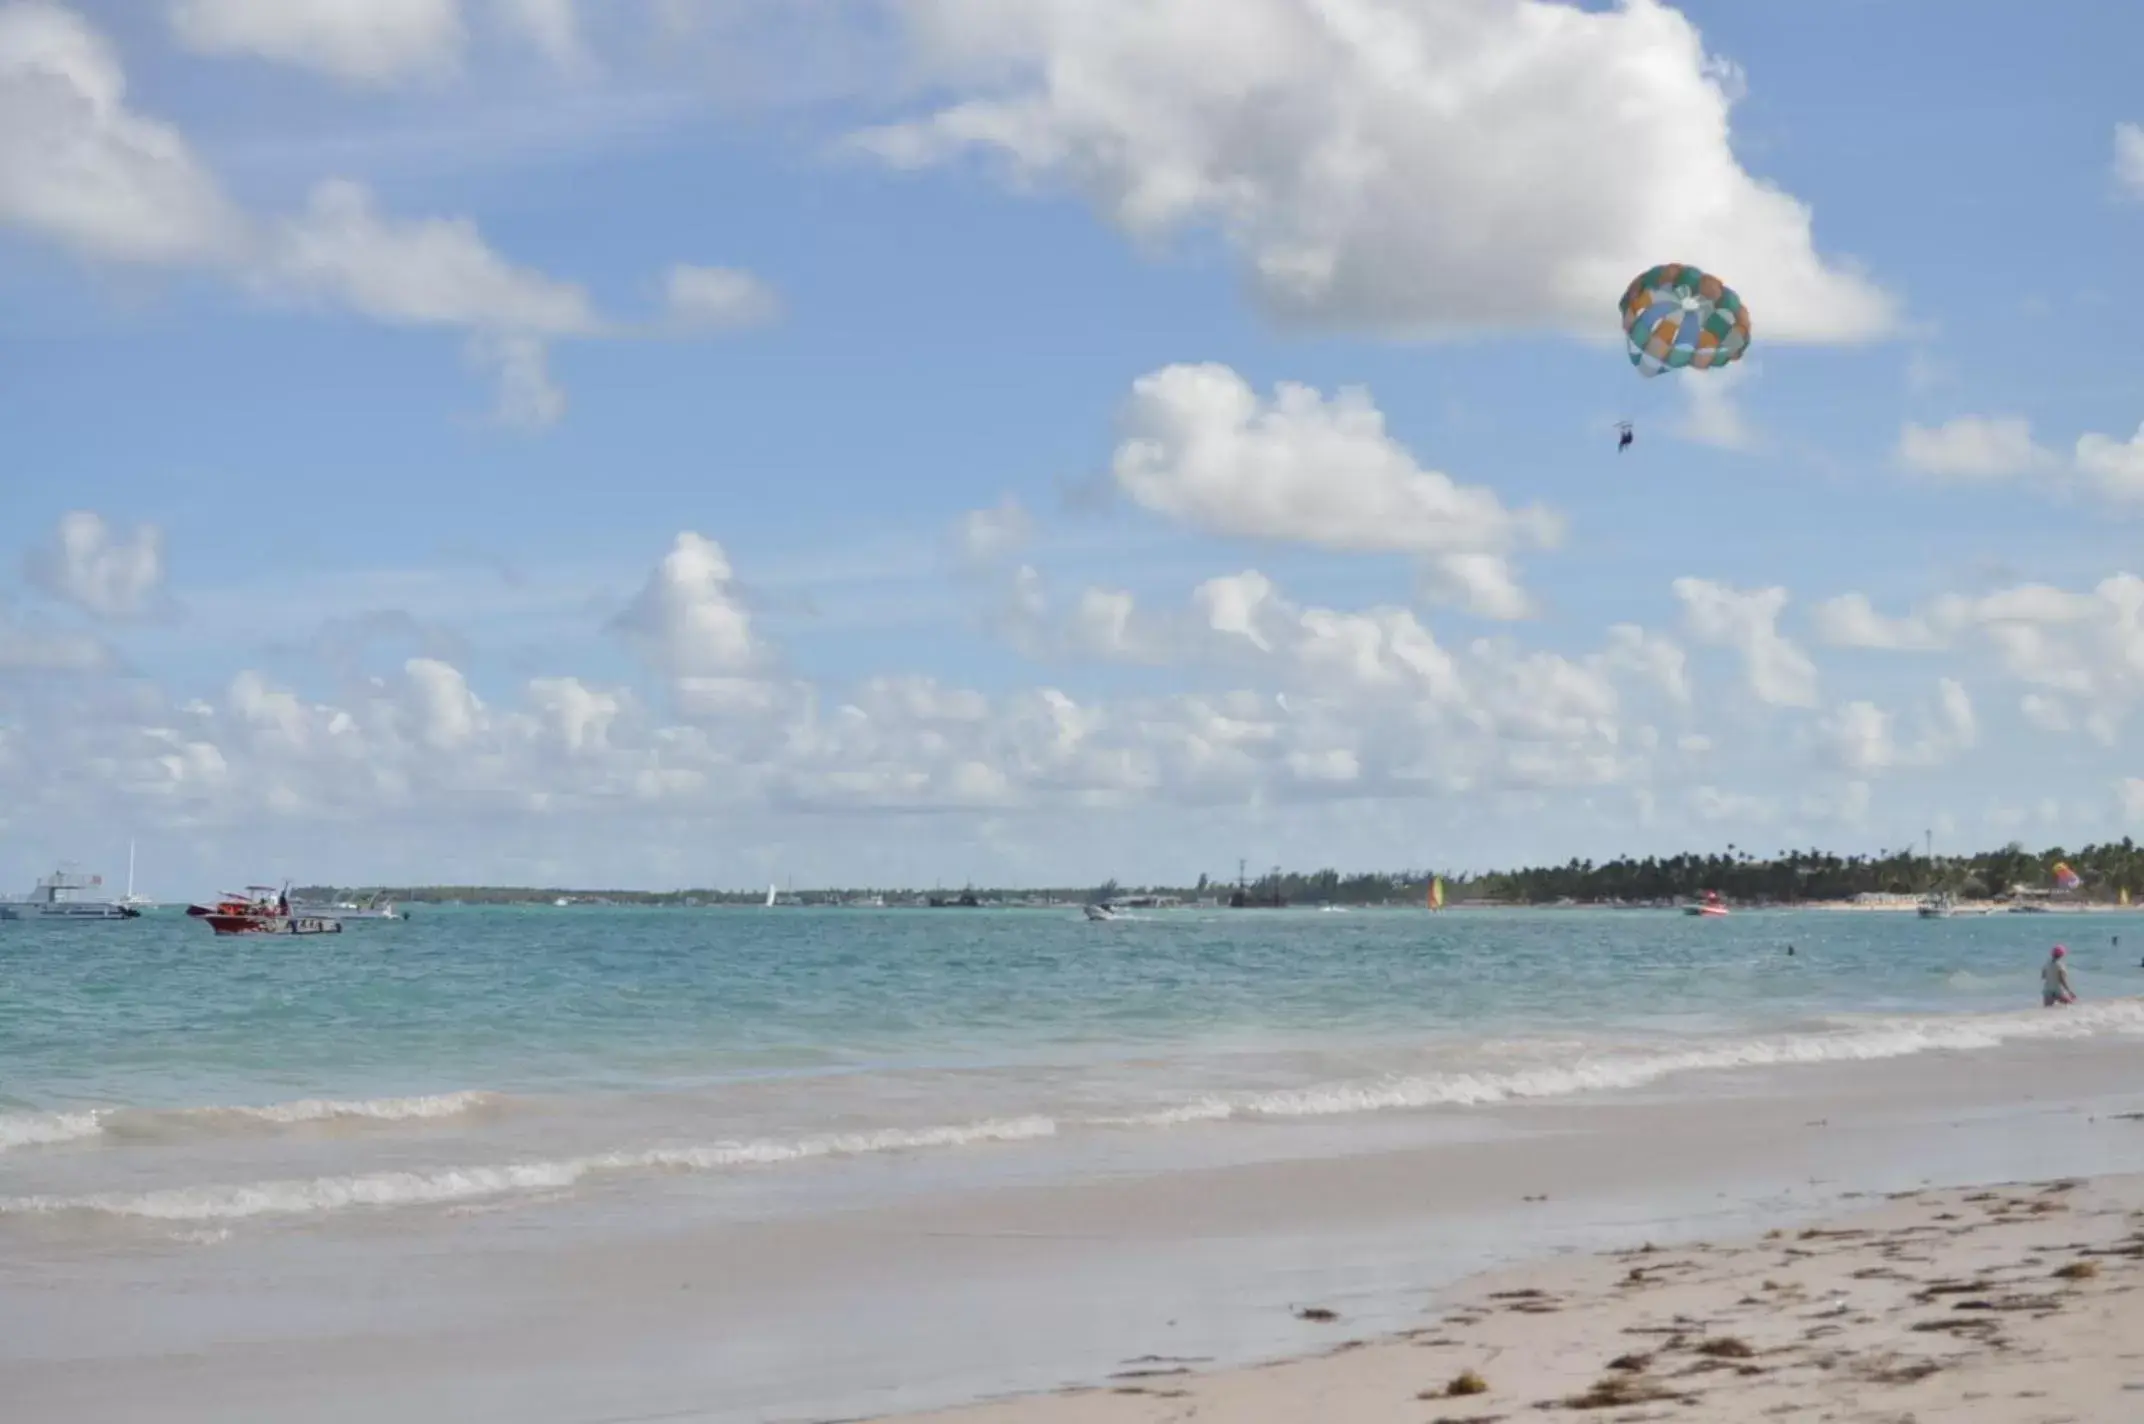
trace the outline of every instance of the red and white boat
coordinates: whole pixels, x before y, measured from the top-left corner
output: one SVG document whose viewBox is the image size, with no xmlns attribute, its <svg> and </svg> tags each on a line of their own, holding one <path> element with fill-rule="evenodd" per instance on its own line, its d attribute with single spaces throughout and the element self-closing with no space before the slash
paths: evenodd
<svg viewBox="0 0 2144 1424">
<path fill-rule="evenodd" d="M 293 914 L 287 892 L 269 887 L 249 886 L 243 895 L 226 892 L 213 906 L 189 905 L 187 913 L 191 916 L 205 919 L 216 935 L 308 935 L 341 933 L 342 927 L 338 920 L 326 917 Z"/>
<path fill-rule="evenodd" d="M 1717 891 L 1706 891 L 1698 904 L 1684 906 L 1685 915 L 1708 917 L 1725 917 L 1730 913 Z"/>
</svg>

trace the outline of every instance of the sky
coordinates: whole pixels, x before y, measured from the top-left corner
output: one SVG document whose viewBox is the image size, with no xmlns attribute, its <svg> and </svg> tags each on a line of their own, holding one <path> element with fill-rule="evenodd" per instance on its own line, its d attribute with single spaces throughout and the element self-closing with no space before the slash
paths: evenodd
<svg viewBox="0 0 2144 1424">
<path fill-rule="evenodd" d="M 2143 10 L 2051 0 L 2028 27 L 1991 0 L 1811 0 L 1799 6 L 1465 0 L 0 0 L 0 885 L 18 892 L 62 862 L 117 878 L 134 841 L 143 892 L 177 899 L 247 882 L 748 886 L 1149 883 L 1268 867 L 1464 868 L 1690 850 L 2080 844 L 2144 829 L 2143 388 L 2124 316 L 2144 300 Z M 1625 355 L 1617 299 L 1658 262 L 1690 262 L 1730 284 L 1752 313 L 1748 355 L 1725 368 L 1641 378 Z"/>
</svg>

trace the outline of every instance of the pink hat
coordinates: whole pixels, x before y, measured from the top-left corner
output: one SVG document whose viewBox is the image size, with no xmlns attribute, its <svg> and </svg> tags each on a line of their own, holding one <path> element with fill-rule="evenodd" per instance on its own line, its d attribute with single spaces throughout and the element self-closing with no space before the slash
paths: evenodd
<svg viewBox="0 0 2144 1424">
<path fill-rule="evenodd" d="M 2066 954 L 2066 948 L 2061 945 L 2055 945 L 2052 952 L 2052 957 L 2057 958 L 2063 958 Z"/>
</svg>

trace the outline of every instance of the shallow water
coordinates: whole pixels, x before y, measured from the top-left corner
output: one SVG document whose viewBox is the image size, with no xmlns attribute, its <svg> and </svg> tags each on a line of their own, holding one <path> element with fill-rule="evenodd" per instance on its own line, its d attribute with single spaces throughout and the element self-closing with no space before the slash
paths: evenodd
<svg viewBox="0 0 2144 1424">
<path fill-rule="evenodd" d="M 356 923 L 334 940 L 220 940 L 177 914 L 112 926 L 0 926 L 0 1377 L 27 1417 L 358 1424 L 578 1424 L 658 1417 L 731 1424 L 862 1415 L 1086 1381 L 1155 1351 L 1241 1361 L 1328 1346 L 1290 1307 L 1311 1298 L 1339 1305 L 1356 1332 L 1416 1323 L 1437 1285 L 1496 1261 L 1774 1222 L 1860 1191 L 2041 1173 L 2144 1170 L 2132 1058 L 2144 1019 L 2119 916 L 1927 921 L 1900 915 L 1770 913 L 1707 922 L 1659 912 L 1177 912 L 1094 926 L 1071 912 L 541 909 L 420 910 L 412 923 Z M 2032 997 L 2050 933 L 2068 937 L 2085 1005 L 2045 1012 Z"/>
<path fill-rule="evenodd" d="M 120 925 L 0 926 L 0 1231 L 12 1224 L 295 1222 L 591 1192 L 681 1175 L 728 1180 L 813 1167 L 811 1191 L 869 1194 L 872 1177 L 843 1169 L 881 1155 L 945 1155 L 944 1186 L 974 1173 L 1047 1175 L 1077 1158 L 1147 1166 L 1177 1151 L 1232 1160 L 1277 1149 L 1240 1128 L 1603 1093 L 1720 1091 L 1719 1072 L 1987 1048 L 2022 1039 L 2144 1032 L 2144 1007 L 2119 1001 L 2048 1015 L 2029 999 L 2051 934 L 2067 935 L 2085 995 L 2130 992 L 2144 976 L 2114 943 L 2130 917 L 1996 917 L 1935 922 L 1891 914 L 1751 913 L 1713 921 L 1657 912 L 1174 911 L 1103 925 L 1063 912 L 421 908 L 408 923 L 354 922 L 334 940 L 226 940 L 169 911 Z M 749 1182 L 694 1198 L 692 1210 L 762 1209 Z M 1303 1135 L 1276 1150 L 1322 1150 Z"/>
</svg>

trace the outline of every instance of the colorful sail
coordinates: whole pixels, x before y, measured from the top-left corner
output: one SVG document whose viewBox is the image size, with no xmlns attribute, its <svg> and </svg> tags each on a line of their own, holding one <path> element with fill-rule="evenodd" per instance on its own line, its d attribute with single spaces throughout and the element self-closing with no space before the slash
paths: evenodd
<svg viewBox="0 0 2144 1424">
<path fill-rule="evenodd" d="M 1444 886 L 1441 876 L 1432 876 L 1427 898 L 1427 906 L 1432 910 L 1441 910 L 1445 903 L 1445 893 Z"/>
<path fill-rule="evenodd" d="M 2075 890 L 2081 886 L 2082 880 L 2066 862 L 2058 862 L 2053 868 L 2053 876 L 2058 886 L 2064 890 Z"/>
</svg>

